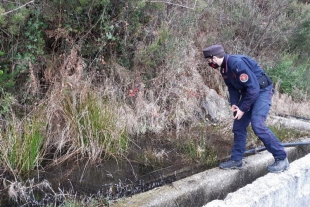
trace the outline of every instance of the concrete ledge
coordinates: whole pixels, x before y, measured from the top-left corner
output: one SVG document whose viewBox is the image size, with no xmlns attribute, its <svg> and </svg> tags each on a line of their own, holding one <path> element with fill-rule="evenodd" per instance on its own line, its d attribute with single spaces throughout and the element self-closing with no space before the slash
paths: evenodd
<svg viewBox="0 0 310 207">
<path fill-rule="evenodd" d="M 247 157 L 243 161 L 243 170 L 222 170 L 215 168 L 194 175 L 165 186 L 153 189 L 144 193 L 138 194 L 131 197 L 119 200 L 118 202 L 111 205 L 111 207 L 127 206 L 134 207 L 173 207 L 177 206 L 181 207 L 196 206 L 202 206 L 216 199 L 224 199 L 228 193 L 233 192 L 242 187 L 267 174 L 267 166 L 275 161 L 269 152 L 265 151 L 255 155 Z M 289 161 L 295 160 L 306 155 L 310 152 L 310 146 L 301 148 L 295 147 L 286 148 L 288 155 Z M 278 176 L 278 174 L 271 174 L 274 176 Z M 303 141 L 310 141 L 307 139 Z"/>
<path fill-rule="evenodd" d="M 233 193 L 228 194 L 225 200 L 214 200 L 203 207 L 238 207 L 242 206 L 253 207 L 263 207 L 267 206 L 278 207 L 304 207 L 310 205 L 310 154 L 302 158 L 291 163 L 289 170 L 278 174 L 274 174 L 270 173 L 258 179 L 251 184 L 249 184 Z"/>
<path fill-rule="evenodd" d="M 278 126 L 283 126 L 286 128 L 288 128 L 300 130 L 304 130 L 309 131 L 310 129 L 310 122 L 305 121 L 292 118 L 288 118 L 276 116 L 270 116 L 269 120 L 268 118 L 267 120 L 267 124 Z"/>
</svg>

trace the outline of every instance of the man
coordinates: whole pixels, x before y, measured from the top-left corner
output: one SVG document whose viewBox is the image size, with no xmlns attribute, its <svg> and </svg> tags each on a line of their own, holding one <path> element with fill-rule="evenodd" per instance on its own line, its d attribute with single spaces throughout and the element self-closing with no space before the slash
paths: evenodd
<svg viewBox="0 0 310 207">
<path fill-rule="evenodd" d="M 210 66 L 215 69 L 220 68 L 220 72 L 228 88 L 230 97 L 231 109 L 234 115 L 233 131 L 234 135 L 234 145 L 231 152 L 231 157 L 227 162 L 220 163 L 219 167 L 222 169 L 240 169 L 242 166 L 242 161 L 246 146 L 247 126 L 248 128 L 250 122 L 254 132 L 263 143 L 267 150 L 274 156 L 275 162 L 266 168 L 271 172 L 281 172 L 289 168 L 289 164 L 286 153 L 283 146 L 270 129 L 266 126 L 265 122 L 270 109 L 272 98 L 274 92 L 272 82 L 255 60 L 243 55 L 229 55 L 225 53 L 224 48 L 220 45 L 213 45 L 202 50 L 203 51 L 204 56 Z"/>
</svg>

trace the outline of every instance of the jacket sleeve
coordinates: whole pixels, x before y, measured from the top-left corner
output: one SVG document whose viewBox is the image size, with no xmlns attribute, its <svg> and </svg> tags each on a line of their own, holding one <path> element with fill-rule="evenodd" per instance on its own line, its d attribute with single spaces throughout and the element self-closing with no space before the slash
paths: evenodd
<svg viewBox="0 0 310 207">
<path fill-rule="evenodd" d="M 238 106 L 241 111 L 245 112 L 249 111 L 251 106 L 256 100 L 259 95 L 260 89 L 260 87 L 257 79 L 255 75 L 249 67 L 243 61 L 239 61 L 238 66 L 238 75 L 237 73 L 238 80 L 245 88 L 245 95 L 241 100 Z"/>
<path fill-rule="evenodd" d="M 240 99 L 240 94 L 239 90 L 235 89 L 231 84 L 231 83 L 225 80 L 225 83 L 228 88 L 229 95 L 230 99 L 230 104 L 233 105 L 238 105 L 238 103 Z"/>
</svg>

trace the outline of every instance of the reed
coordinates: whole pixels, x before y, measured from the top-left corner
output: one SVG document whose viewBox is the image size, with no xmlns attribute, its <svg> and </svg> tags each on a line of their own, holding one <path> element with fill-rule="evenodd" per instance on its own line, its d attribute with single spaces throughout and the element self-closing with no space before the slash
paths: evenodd
<svg viewBox="0 0 310 207">
<path fill-rule="evenodd" d="M 46 124 L 42 120 L 40 116 L 32 116 L 28 118 L 23 120 L 19 120 L 13 116 L 12 121 L 8 123 L 7 127 L 3 130 L 1 132 L 2 141 L 0 147 L 1 152 L 0 157 L 5 166 L 13 172 L 17 172 L 20 174 L 24 174 L 34 169 L 39 166 L 42 160 L 42 147 L 46 136 L 44 132 L 44 128 Z"/>
</svg>

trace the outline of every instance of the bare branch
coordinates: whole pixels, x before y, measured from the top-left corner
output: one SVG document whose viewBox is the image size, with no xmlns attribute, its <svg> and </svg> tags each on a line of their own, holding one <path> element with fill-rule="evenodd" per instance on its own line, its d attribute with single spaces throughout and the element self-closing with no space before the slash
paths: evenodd
<svg viewBox="0 0 310 207">
<path fill-rule="evenodd" d="M 197 1 L 198 0 L 195 0 L 194 6 L 192 7 L 184 6 L 186 5 L 177 4 L 170 2 L 162 0 L 151 0 L 146 2 L 155 3 L 163 3 L 170 4 L 176 6 L 182 7 L 184 8 L 193 9 L 191 10 L 195 9 Z"/>
<path fill-rule="evenodd" d="M 0 16 L 2 16 L 10 13 L 22 8 L 31 3 L 34 3 L 34 0 L 31 1 L 19 7 L 4 13 L 0 14 Z"/>
</svg>

